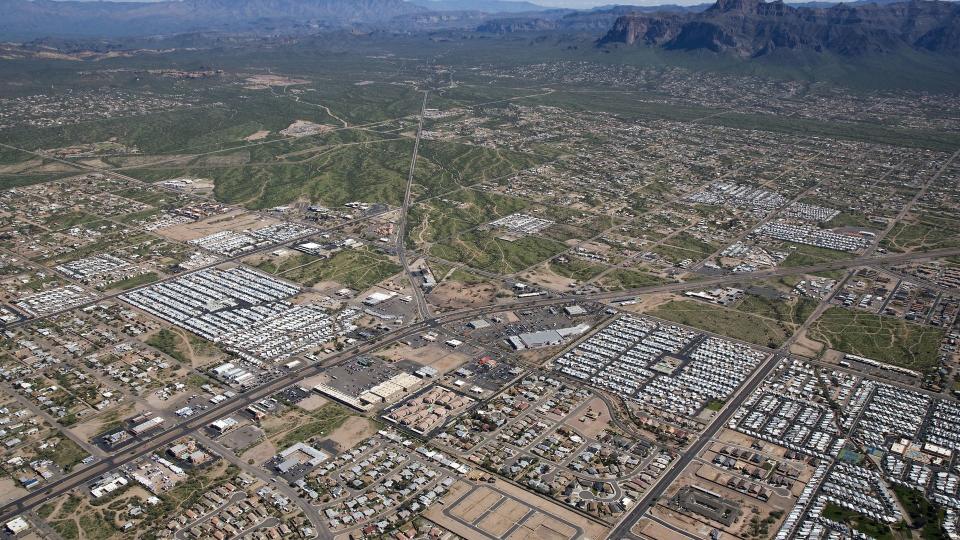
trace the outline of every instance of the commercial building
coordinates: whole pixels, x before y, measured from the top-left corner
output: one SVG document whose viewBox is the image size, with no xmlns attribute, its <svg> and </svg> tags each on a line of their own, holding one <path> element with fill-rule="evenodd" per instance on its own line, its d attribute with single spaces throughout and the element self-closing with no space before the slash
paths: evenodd
<svg viewBox="0 0 960 540">
<path fill-rule="evenodd" d="M 91 496 L 96 499 L 119 489 L 127 485 L 129 481 L 126 477 L 118 473 L 113 473 L 101 477 L 91 488 Z"/>
<path fill-rule="evenodd" d="M 276 469 L 281 473 L 285 474 L 291 471 L 295 468 L 301 465 L 306 465 L 313 468 L 329 458 L 327 454 L 304 443 L 300 442 L 293 445 L 280 453 Z"/>
<path fill-rule="evenodd" d="M 28 530 L 30 527 L 29 523 L 21 517 L 17 517 L 10 521 L 5 524 L 5 528 L 10 534 L 15 535 L 19 534 Z"/>
<path fill-rule="evenodd" d="M 164 419 L 158 416 L 145 421 L 136 425 L 130 430 L 134 435 L 138 436 L 160 427 L 163 423 Z"/>
<path fill-rule="evenodd" d="M 217 433 L 222 434 L 236 427 L 240 423 L 232 417 L 227 417 L 225 418 L 219 419 L 210 424 L 210 428 L 216 431 Z"/>
</svg>

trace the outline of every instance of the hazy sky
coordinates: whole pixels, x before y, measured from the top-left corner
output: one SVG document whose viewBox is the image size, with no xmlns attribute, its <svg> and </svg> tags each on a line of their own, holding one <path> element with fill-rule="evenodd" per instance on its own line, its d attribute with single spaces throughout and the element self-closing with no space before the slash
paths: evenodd
<svg viewBox="0 0 960 540">
<path fill-rule="evenodd" d="M 540 5 L 555 7 L 580 8 L 588 8 L 603 5 L 619 4 L 620 5 L 652 5 L 675 4 L 679 5 L 704 3 L 705 0 L 665 0 L 661 1 L 655 0 L 646 1 L 638 0 L 631 1 L 591 0 L 527 0 Z"/>
<path fill-rule="evenodd" d="M 675 4 L 682 5 L 701 4 L 708 0 L 623 0 L 619 1 L 615 0 L 526 0 L 533 3 L 545 6 L 554 7 L 577 8 L 589 8 L 604 5 L 611 5 L 615 4 L 624 5 L 652 5 Z M 146 2 L 157 1 L 155 0 L 109 0 L 112 1 L 125 1 Z"/>
</svg>

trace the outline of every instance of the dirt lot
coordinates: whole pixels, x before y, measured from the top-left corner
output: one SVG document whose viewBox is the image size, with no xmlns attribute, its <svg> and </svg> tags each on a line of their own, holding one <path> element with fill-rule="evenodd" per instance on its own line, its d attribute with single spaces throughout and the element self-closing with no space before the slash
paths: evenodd
<svg viewBox="0 0 960 540">
<path fill-rule="evenodd" d="M 679 534 L 656 522 L 646 518 L 641 518 L 632 529 L 631 532 L 643 538 L 653 540 L 688 540 L 687 536 Z"/>
<path fill-rule="evenodd" d="M 296 404 L 297 407 L 309 412 L 318 409 L 328 402 L 328 400 L 319 394 L 315 393 Z M 311 388 L 311 386 L 306 386 L 306 388 Z"/>
<path fill-rule="evenodd" d="M 43 160 L 38 158 L 37 159 L 27 160 L 12 164 L 0 165 L 0 174 L 16 174 L 29 169 L 42 165 Z"/>
<path fill-rule="evenodd" d="M 253 424 L 246 424 L 233 429 L 218 438 L 218 442 L 224 446 L 235 451 L 242 451 L 255 447 L 264 437 L 264 432 L 257 426 Z"/>
<path fill-rule="evenodd" d="M 813 340 L 808 337 L 806 331 L 804 331 L 790 348 L 791 353 L 810 358 L 815 358 L 823 348 L 823 344 Z"/>
<path fill-rule="evenodd" d="M 261 140 L 267 137 L 270 133 L 270 131 L 264 130 L 260 130 L 244 138 L 245 141 L 256 141 Z"/>
<path fill-rule="evenodd" d="M 532 271 L 522 275 L 523 279 L 539 286 L 557 291 L 568 291 L 576 282 L 576 280 L 561 276 L 553 272 L 545 265 L 541 265 Z"/>
<path fill-rule="evenodd" d="M 243 453 L 240 457 L 243 461 L 247 461 L 253 459 L 255 463 L 259 464 L 265 462 L 277 454 L 278 450 L 269 440 L 266 440 Z"/>
<path fill-rule="evenodd" d="M 671 293 L 658 293 L 654 294 L 650 294 L 637 297 L 636 303 L 622 306 L 617 306 L 624 310 L 633 313 L 643 313 L 651 310 L 662 304 L 667 302 L 674 298 Z"/>
<path fill-rule="evenodd" d="M 475 521 L 496 504 L 504 497 L 499 493 L 490 488 L 482 486 L 471 493 L 459 503 L 451 509 L 451 515 L 469 523 L 473 523 Z"/>
<path fill-rule="evenodd" d="M 108 425 L 133 416 L 134 406 L 129 403 L 121 407 L 109 410 L 94 418 L 90 418 L 71 427 L 69 430 L 78 437 L 84 440 L 90 440 L 97 435 L 105 431 Z"/>
<path fill-rule="evenodd" d="M 0 478 L 0 503 L 5 503 L 16 499 L 27 494 L 26 490 L 19 487 L 14 479 L 10 478 Z"/>
<path fill-rule="evenodd" d="M 527 513 L 531 511 L 529 507 L 511 499 L 506 499 L 495 510 L 487 514 L 475 525 L 492 536 L 501 538 L 526 516 Z"/>
<path fill-rule="evenodd" d="M 412 348 L 401 343 L 382 351 L 377 352 L 377 356 L 391 361 L 412 360 L 423 365 L 434 367 L 442 374 L 451 371 L 470 359 L 467 355 L 452 350 L 446 346 L 434 343 L 421 348 Z"/>
<path fill-rule="evenodd" d="M 350 449 L 371 436 L 376 432 L 376 427 L 374 423 L 367 418 L 360 416 L 351 416 L 339 427 L 334 430 L 328 438 L 336 443 L 342 452 Z"/>
<path fill-rule="evenodd" d="M 576 533 L 574 528 L 556 519 L 541 513 L 536 513 L 525 521 L 522 525 L 509 536 L 509 540 L 566 540 L 574 537 Z"/>
<path fill-rule="evenodd" d="M 770 501 L 764 502 L 745 494 L 718 484 L 708 479 L 720 472 L 711 467 L 694 462 L 685 468 L 677 480 L 670 485 L 658 503 L 651 511 L 652 515 L 685 531 L 696 537 L 709 537 L 710 531 L 716 529 L 722 532 L 719 538 L 745 538 L 749 532 L 751 518 L 756 517 L 761 520 L 766 519 L 775 510 L 785 510 L 787 505 L 773 505 L 775 501 L 784 502 L 780 497 L 772 497 Z M 695 485 L 718 495 L 724 499 L 737 505 L 740 513 L 735 521 L 728 527 L 691 511 L 681 511 L 673 507 L 668 507 L 664 504 L 684 487 Z M 777 530 L 783 517 L 769 525 L 769 530 Z M 697 473 L 703 468 L 703 476 Z"/>
<path fill-rule="evenodd" d="M 454 281 L 449 281 L 440 284 L 427 296 L 427 300 L 433 305 L 443 309 L 451 309 L 490 304 L 495 301 L 497 287 L 491 284 L 485 283 L 470 285 Z"/>
<path fill-rule="evenodd" d="M 295 407 L 291 407 L 278 416 L 272 414 L 266 417 L 261 421 L 261 425 L 268 439 L 274 442 L 279 441 L 288 432 L 309 420 L 309 415 L 302 410 Z"/>
<path fill-rule="evenodd" d="M 127 155 L 118 159 L 123 167 L 138 167 L 158 164 L 162 163 L 165 166 L 172 167 L 178 165 L 185 165 L 196 157 L 188 154 L 181 155 L 177 154 L 165 154 L 163 155 Z"/>
<path fill-rule="evenodd" d="M 461 481 L 454 484 L 444 499 L 445 504 L 431 506 L 424 516 L 436 523 L 465 538 L 480 538 L 522 540 L 546 539 L 555 540 L 567 540 L 577 537 L 577 528 L 584 529 L 582 538 L 598 540 L 605 537 L 607 528 L 586 519 L 562 506 L 533 495 L 518 487 L 502 482 L 492 485 L 479 485 L 471 492 L 474 485 Z M 462 501 L 457 501 L 469 493 Z"/>
<path fill-rule="evenodd" d="M 156 232 L 168 238 L 179 241 L 187 241 L 206 236 L 218 232 L 226 230 L 240 231 L 244 229 L 255 228 L 261 228 L 276 223 L 277 220 L 263 218 L 256 214 L 240 210 L 236 210 L 223 214 L 218 214 L 197 222 L 173 226 L 161 229 Z"/>
<path fill-rule="evenodd" d="M 606 404 L 600 398 L 595 398 L 591 400 L 586 409 L 583 409 L 581 415 L 569 422 L 572 427 L 587 438 L 594 438 L 603 431 L 610 426 L 611 414 Z M 592 410 L 600 414 L 596 419 L 587 418 L 587 413 Z"/>
</svg>

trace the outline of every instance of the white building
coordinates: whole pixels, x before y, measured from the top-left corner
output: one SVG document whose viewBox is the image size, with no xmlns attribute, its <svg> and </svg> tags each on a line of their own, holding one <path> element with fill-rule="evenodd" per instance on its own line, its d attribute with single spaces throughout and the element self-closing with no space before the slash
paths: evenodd
<svg viewBox="0 0 960 540">
<path fill-rule="evenodd" d="M 21 517 L 17 517 L 12 520 L 6 523 L 5 526 L 6 529 L 10 534 L 15 535 L 19 534 L 29 529 L 30 527 L 29 523 Z"/>
</svg>

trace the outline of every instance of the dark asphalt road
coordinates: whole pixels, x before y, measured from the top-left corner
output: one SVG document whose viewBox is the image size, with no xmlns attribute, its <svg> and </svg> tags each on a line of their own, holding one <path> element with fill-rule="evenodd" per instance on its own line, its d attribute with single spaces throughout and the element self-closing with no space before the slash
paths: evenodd
<svg viewBox="0 0 960 540">
<path fill-rule="evenodd" d="M 302 368 L 238 396 L 158 434 L 148 441 L 103 460 L 52 483 L 44 489 L 31 493 L 0 507 L 0 520 L 6 521 L 38 506 L 48 500 L 90 482 L 101 475 L 135 460 L 141 456 L 164 446 L 217 419 L 241 409 L 307 377 L 315 375 L 327 368 L 358 354 L 365 353 L 443 324 L 471 318 L 481 314 L 521 308 L 533 308 L 575 301 L 606 300 L 660 292 L 669 292 L 710 287 L 721 284 L 754 281 L 776 276 L 792 275 L 878 264 L 886 264 L 960 254 L 960 247 L 922 253 L 862 257 L 802 267 L 780 268 L 765 271 L 708 278 L 689 283 L 672 283 L 622 291 L 597 293 L 573 296 L 540 297 L 532 299 L 521 299 L 501 304 L 453 311 L 397 330 L 365 344 L 347 349 L 320 362 Z M 727 419 L 764 377 L 754 377 L 720 415 L 720 421 L 713 422 L 707 432 L 680 459 L 688 462 Z M 619 532 L 642 513 L 659 490 L 653 488 L 614 532 Z M 759 368 L 758 372 L 768 373 L 774 364 L 772 360 Z M 664 477 L 672 480 L 682 468 L 678 466 Z M 665 485 L 661 480 L 656 487 Z"/>
</svg>

